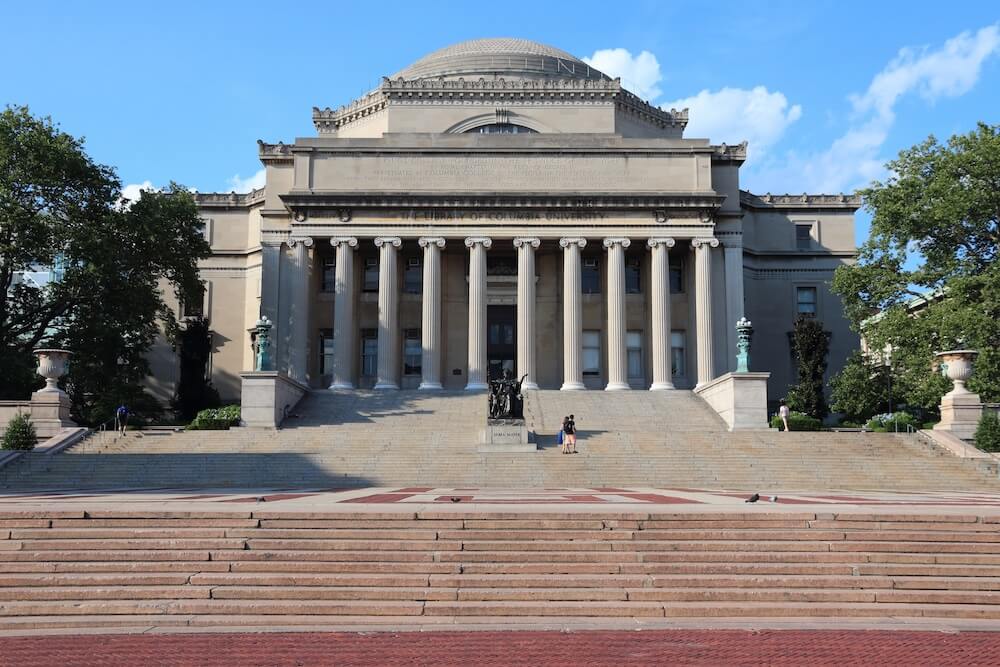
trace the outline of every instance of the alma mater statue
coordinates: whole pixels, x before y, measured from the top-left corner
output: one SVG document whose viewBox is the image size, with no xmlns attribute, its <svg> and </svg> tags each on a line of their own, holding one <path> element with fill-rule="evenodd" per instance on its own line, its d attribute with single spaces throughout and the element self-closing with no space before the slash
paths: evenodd
<svg viewBox="0 0 1000 667">
<path fill-rule="evenodd" d="M 489 400 L 489 420 L 523 420 L 523 396 L 521 392 L 521 387 L 526 375 L 522 376 L 520 380 L 515 379 L 510 369 L 504 369 L 500 378 L 489 380 L 490 389 Z"/>
</svg>

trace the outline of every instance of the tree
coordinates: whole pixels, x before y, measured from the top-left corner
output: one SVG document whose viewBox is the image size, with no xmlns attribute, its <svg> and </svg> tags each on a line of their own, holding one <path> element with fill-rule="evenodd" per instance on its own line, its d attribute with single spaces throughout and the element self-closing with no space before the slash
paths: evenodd
<svg viewBox="0 0 1000 667">
<path fill-rule="evenodd" d="M 0 115 L 0 364 L 13 370 L 14 383 L 3 382 L 2 398 L 25 398 L 35 384 L 25 370 L 34 366 L 30 351 L 42 344 L 69 348 L 74 354 L 65 383 L 72 399 L 74 416 L 86 424 L 105 420 L 116 402 L 127 401 L 140 413 L 156 404 L 142 391 L 141 382 L 149 373 L 146 354 L 161 329 L 172 335 L 177 331 L 174 316 L 164 299 L 164 288 L 183 298 L 202 289 L 196 262 L 209 253 L 193 197 L 183 188 L 172 183 L 165 192 L 144 192 L 137 202 L 121 200 L 121 184 L 112 168 L 96 164 L 84 153 L 83 142 L 59 130 L 48 118 L 34 118 L 26 107 L 10 107 Z M 42 288 L 13 284 L 18 271 L 58 265 L 62 268 L 60 279 Z"/>
<path fill-rule="evenodd" d="M 973 132 L 952 137 L 945 146 L 932 137 L 902 153 L 888 165 L 890 176 L 862 191 L 864 206 L 872 213 L 871 237 L 861 246 L 857 264 L 838 268 L 832 288 L 840 294 L 853 327 L 866 338 L 870 349 L 880 350 L 891 346 L 895 401 L 933 411 L 950 384 L 934 370 L 934 353 L 957 347 L 978 348 L 980 356 L 969 386 L 990 401 L 1000 400 L 1000 267 L 997 262 L 1000 251 L 1000 125 L 979 124 Z M 926 301 L 915 310 L 913 299 Z"/>
<path fill-rule="evenodd" d="M 218 392 L 211 386 L 211 382 L 206 379 L 206 370 L 212 347 L 212 337 L 208 321 L 200 317 L 186 322 L 176 339 L 176 349 L 178 353 L 180 365 L 180 374 L 176 395 L 173 401 L 173 406 L 178 415 L 185 420 L 192 420 L 202 409 L 218 407 L 220 403 Z"/>
<path fill-rule="evenodd" d="M 829 334 L 823 330 L 822 324 L 812 316 L 800 315 L 796 318 L 792 334 L 792 351 L 796 361 L 798 383 L 789 391 L 788 402 L 790 408 L 820 420 L 824 419 L 829 412 L 824 393 L 824 377 L 827 367 L 827 358 L 829 347 Z"/>
<path fill-rule="evenodd" d="M 865 422 L 874 415 L 890 412 L 890 386 L 889 367 L 870 358 L 856 350 L 848 359 L 841 372 L 830 380 L 832 410 L 843 414 L 846 419 L 860 424 Z"/>
</svg>

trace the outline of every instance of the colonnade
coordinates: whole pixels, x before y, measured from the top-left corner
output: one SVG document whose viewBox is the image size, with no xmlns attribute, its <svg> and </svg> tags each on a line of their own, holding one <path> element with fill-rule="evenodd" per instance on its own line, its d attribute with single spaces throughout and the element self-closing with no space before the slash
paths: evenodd
<svg viewBox="0 0 1000 667">
<path fill-rule="evenodd" d="M 399 298 L 397 254 L 404 240 L 394 236 L 377 236 L 373 242 L 379 250 L 377 358 L 377 389 L 398 390 L 400 369 L 398 312 Z M 336 236 L 328 239 L 336 251 L 334 321 L 333 389 L 353 389 L 352 370 L 356 345 L 354 254 L 360 243 L 356 237 Z M 646 246 L 651 254 L 651 330 L 652 382 L 649 390 L 672 390 L 669 250 L 678 242 L 672 237 L 647 238 Z M 416 239 L 423 252 L 422 339 L 422 366 L 421 391 L 442 389 L 441 254 L 448 241 L 443 237 L 429 236 Z M 607 255 L 607 390 L 629 390 L 627 371 L 625 251 L 631 244 L 630 238 L 610 237 L 601 239 Z M 581 252 L 588 240 L 581 237 L 563 237 L 557 241 L 563 253 L 563 390 L 585 390 L 583 378 Z M 487 253 L 495 242 L 491 237 L 471 236 L 463 240 L 470 253 L 467 390 L 481 390 L 487 388 Z M 536 342 L 535 253 L 542 243 L 537 237 L 518 237 L 511 239 L 517 254 L 517 377 L 525 375 L 524 388 L 537 389 Z M 698 386 L 715 378 L 712 344 L 713 324 L 712 248 L 720 246 L 717 238 L 687 238 L 694 250 L 695 272 L 695 318 Z M 288 243 L 293 249 L 293 314 L 289 342 L 289 372 L 296 380 L 305 380 L 308 317 L 296 311 L 309 303 L 306 275 L 307 250 L 313 239 L 289 239 Z M 736 267 L 729 267 L 731 254 L 726 252 L 726 276 Z M 727 303 L 727 310 L 736 310 L 736 304 Z M 742 259 L 739 268 L 742 283 Z"/>
</svg>

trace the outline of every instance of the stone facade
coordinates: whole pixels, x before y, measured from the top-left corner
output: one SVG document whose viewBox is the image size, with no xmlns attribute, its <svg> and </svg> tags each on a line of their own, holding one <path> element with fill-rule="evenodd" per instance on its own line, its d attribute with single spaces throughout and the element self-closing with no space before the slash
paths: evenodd
<svg viewBox="0 0 1000 667">
<path fill-rule="evenodd" d="M 736 368 L 736 320 L 745 315 L 756 324 L 753 371 L 768 371 L 771 399 L 783 396 L 794 375 L 787 336 L 797 311 L 813 311 L 831 333 L 831 373 L 857 344 L 828 285 L 835 267 L 854 260 L 854 197 L 841 195 L 752 195 L 738 186 L 747 145 L 726 146 L 683 136 L 688 111 L 662 110 L 641 100 L 612 79 L 563 52 L 525 40 L 477 40 L 442 49 L 383 81 L 377 89 L 340 109 L 313 109 L 316 136 L 279 144 L 258 143 L 258 154 L 267 171 L 266 187 L 248 194 L 198 194 L 214 255 L 201 264 L 208 288 L 203 308 L 216 335 L 211 374 L 224 399 L 239 398 L 241 372 L 254 368 L 248 330 L 262 314 L 274 322 L 275 368 L 307 386 L 446 389 L 481 388 L 490 370 L 509 366 L 531 386 L 556 389 L 691 389 Z M 153 357 L 158 392 L 169 394 L 177 362 L 168 351 L 158 348 Z"/>
</svg>

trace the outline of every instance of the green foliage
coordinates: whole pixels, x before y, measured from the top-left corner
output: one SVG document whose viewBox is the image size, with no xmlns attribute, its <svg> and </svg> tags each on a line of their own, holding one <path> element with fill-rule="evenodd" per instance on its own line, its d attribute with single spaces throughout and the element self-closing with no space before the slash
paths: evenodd
<svg viewBox="0 0 1000 667">
<path fill-rule="evenodd" d="M 862 423 L 874 415 L 888 411 L 889 402 L 889 368 L 872 360 L 859 352 L 855 352 L 849 358 L 843 369 L 830 380 L 832 410 L 843 414 L 846 421 Z"/>
<path fill-rule="evenodd" d="M 2 393 L 8 398 L 26 398 L 37 382 L 25 369 L 34 367 L 31 350 L 42 345 L 68 348 L 74 353 L 65 385 L 71 398 L 74 419 L 91 425 L 108 419 L 117 403 L 126 402 L 138 417 L 154 417 L 161 409 L 142 389 L 141 383 L 150 373 L 146 355 L 158 335 L 177 331 L 173 313 L 164 300 L 164 287 L 180 298 L 202 289 L 196 262 L 209 254 L 194 199 L 186 190 L 172 183 L 165 192 L 144 192 L 137 202 L 121 201 L 121 184 L 112 168 L 96 164 L 86 155 L 81 141 L 59 130 L 48 118 L 34 118 L 26 107 L 11 107 L 0 113 L 0 359 L 14 370 Z M 39 266 L 58 266 L 62 269 L 62 278 L 41 289 L 24 285 L 12 286 L 15 272 Z"/>
<path fill-rule="evenodd" d="M 953 136 L 945 146 L 931 138 L 903 152 L 887 166 L 891 176 L 886 182 L 877 182 L 862 192 L 866 208 L 872 213 L 871 236 L 859 250 L 858 264 L 838 268 L 832 288 L 841 295 L 852 326 L 866 337 L 870 350 L 890 350 L 893 373 L 893 402 L 933 412 L 951 383 L 934 371 L 934 353 L 958 347 L 981 351 L 969 387 L 988 401 L 1000 401 L 1000 265 L 997 261 L 1000 248 L 1000 125 L 979 124 L 970 134 Z M 906 269 L 915 252 L 923 259 L 915 269 Z"/>
<path fill-rule="evenodd" d="M 818 431 L 823 430 L 822 421 L 803 413 L 791 410 L 788 418 L 790 431 Z M 778 429 L 783 429 L 783 423 L 780 417 L 776 415 L 771 418 L 770 427 Z"/>
<path fill-rule="evenodd" d="M 228 405 L 215 409 L 208 409 L 200 411 L 192 422 L 188 425 L 187 430 L 227 430 L 232 426 L 238 425 L 241 417 L 240 405 Z"/>
<path fill-rule="evenodd" d="M 813 317 L 801 315 L 796 318 L 792 334 L 792 350 L 796 360 L 798 382 L 789 392 L 788 403 L 791 409 L 804 413 L 822 421 L 829 412 L 824 393 L 824 377 L 827 367 L 827 357 L 829 349 L 829 334 L 823 330 L 822 324 Z"/>
<path fill-rule="evenodd" d="M 904 412 L 895 412 L 876 415 L 866 423 L 866 428 L 879 432 L 907 432 L 907 426 L 911 427 L 915 429 L 920 429 L 922 425 L 919 419 L 910 413 Z"/>
<path fill-rule="evenodd" d="M 175 349 L 178 353 L 180 364 L 180 376 L 175 397 L 172 404 L 179 417 L 185 421 L 191 420 L 203 409 L 217 407 L 220 402 L 218 392 L 211 386 L 211 382 L 206 377 L 206 370 L 212 347 L 212 336 L 207 319 L 199 317 L 186 322 L 175 339 Z"/>
<path fill-rule="evenodd" d="M 35 428 L 27 414 L 16 414 L 9 422 L 0 442 L 0 448 L 7 450 L 30 451 L 36 446 L 38 440 Z"/>
<path fill-rule="evenodd" d="M 974 436 L 976 447 L 984 451 L 993 452 L 1000 452 L 1000 417 L 992 410 L 985 410 L 982 416 Z"/>
</svg>

